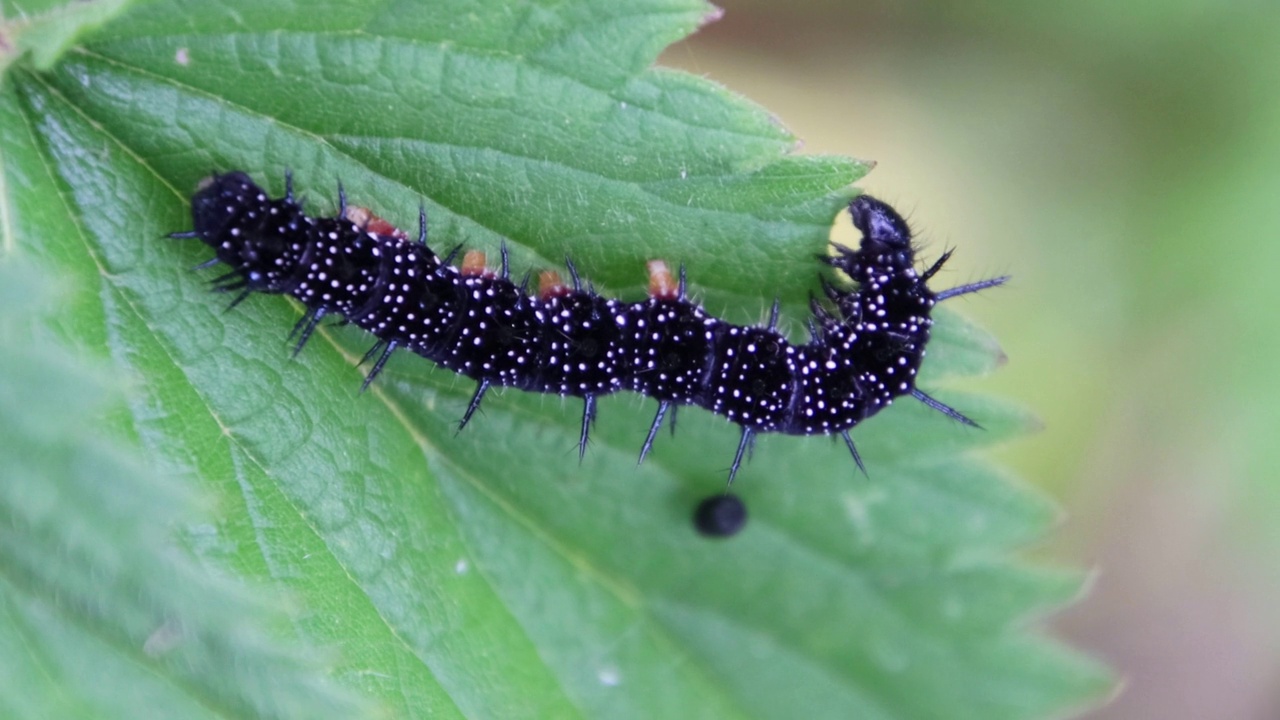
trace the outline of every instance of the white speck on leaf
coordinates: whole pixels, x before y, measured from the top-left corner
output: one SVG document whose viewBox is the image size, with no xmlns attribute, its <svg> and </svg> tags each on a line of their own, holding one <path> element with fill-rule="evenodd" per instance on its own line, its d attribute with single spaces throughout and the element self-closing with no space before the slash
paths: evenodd
<svg viewBox="0 0 1280 720">
<path fill-rule="evenodd" d="M 602 685 L 609 687 L 613 687 L 618 686 L 621 682 L 621 678 L 619 670 L 615 667 L 611 666 L 607 666 L 600 668 L 597 672 L 597 677 Z"/>
</svg>

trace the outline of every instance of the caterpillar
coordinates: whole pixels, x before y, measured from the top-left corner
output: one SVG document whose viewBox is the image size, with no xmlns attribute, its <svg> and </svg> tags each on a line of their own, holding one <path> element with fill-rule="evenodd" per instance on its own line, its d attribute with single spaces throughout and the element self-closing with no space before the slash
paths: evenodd
<svg viewBox="0 0 1280 720">
<path fill-rule="evenodd" d="M 197 239 L 215 250 L 215 257 L 197 267 L 229 266 L 213 283 L 216 290 L 239 292 L 229 306 L 233 308 L 253 292 L 290 295 L 307 308 L 291 333 L 298 354 L 323 318 L 334 317 L 363 328 L 377 338 L 362 362 L 373 361 L 361 389 L 369 387 L 394 352 L 403 348 L 478 382 L 458 427 L 464 429 L 493 386 L 578 397 L 584 401 L 577 452 L 584 456 L 600 396 L 626 390 L 653 397 L 659 404 L 638 456 L 643 463 L 663 423 L 685 404 L 704 408 L 740 426 L 740 438 L 727 478 L 731 485 L 758 433 L 839 434 L 860 471 L 867 472 L 849 430 L 905 395 L 959 422 L 976 427 L 976 422 L 918 389 L 915 380 L 931 333 L 931 310 L 938 302 L 1004 284 L 1004 276 L 934 292 L 927 285 L 951 256 L 949 250 L 922 272 L 917 272 L 912 235 L 905 220 L 890 205 L 864 194 L 849 202 L 850 216 L 862 236 L 858 249 L 834 245 L 835 253 L 818 258 L 857 283 L 851 287 L 823 278 L 825 303 L 811 297 L 808 342 L 794 344 L 778 331 L 779 307 L 775 301 L 766 325 L 740 326 L 715 317 L 688 297 L 685 271 L 674 273 L 663 260 L 649 261 L 649 297 L 632 303 L 600 296 L 583 282 L 571 260 L 566 260 L 568 284 L 553 270 L 540 273 L 536 291 L 511 280 L 507 248 L 502 246 L 500 268 L 490 269 L 482 252 L 469 251 L 455 267 L 459 247 L 441 257 L 428 246 L 425 210 L 420 210 L 416 240 L 366 209 L 349 204 L 341 186 L 336 217 L 311 217 L 303 212 L 287 173 L 285 196 L 273 200 L 243 172 L 235 171 L 204 178 L 191 200 L 193 230 L 171 233 L 173 239 Z M 707 534 L 730 534 L 737 529 L 729 524 L 697 521 Z M 705 518 L 733 502 L 708 500 Z M 746 512 L 728 512 L 740 524 Z"/>
</svg>

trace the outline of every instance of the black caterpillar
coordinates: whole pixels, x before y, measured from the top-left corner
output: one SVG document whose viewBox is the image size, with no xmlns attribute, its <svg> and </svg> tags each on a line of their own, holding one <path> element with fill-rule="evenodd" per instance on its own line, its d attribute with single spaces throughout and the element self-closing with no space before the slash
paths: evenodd
<svg viewBox="0 0 1280 720">
<path fill-rule="evenodd" d="M 658 400 L 658 410 L 640 451 L 640 462 L 646 457 L 665 418 L 683 404 L 703 407 L 741 426 L 741 438 L 728 475 L 731 484 L 757 433 L 841 434 L 858 468 L 866 471 L 848 430 L 906 394 L 960 422 L 977 426 L 973 421 L 914 387 L 930 332 L 932 307 L 939 301 L 1002 284 L 1006 276 L 935 292 L 926 285 L 951 255 L 948 251 L 923 273 L 916 273 L 910 229 L 900 215 L 885 203 L 863 194 L 849 203 L 853 224 L 864 234 L 857 251 L 836 245 L 836 255 L 819 259 L 858 282 L 855 290 L 822 281 L 829 306 L 811 299 L 810 341 L 794 345 L 777 331 L 777 302 L 766 326 L 740 326 L 715 318 L 687 297 L 683 268 L 676 280 L 662 261 L 650 261 L 650 297 L 633 304 L 603 297 L 585 287 L 571 261 L 566 262 L 571 284 L 565 286 L 554 272 L 542 272 L 537 294 L 510 280 L 506 247 L 502 247 L 500 272 L 487 269 L 483 253 L 467 252 L 460 267 L 453 266 L 458 247 L 442 258 L 428 248 L 425 211 L 420 211 L 417 242 L 363 208 L 348 205 L 339 187 L 340 213 L 332 218 L 309 218 L 295 199 L 290 176 L 284 198 L 271 199 L 242 171 L 205 178 L 192 199 L 193 231 L 173 233 L 173 238 L 196 238 L 215 249 L 216 257 L 198 267 L 226 264 L 232 269 L 213 282 L 220 291 L 240 291 L 231 308 L 253 292 L 291 295 L 308 308 L 293 330 L 299 353 L 323 318 L 333 315 L 371 332 L 378 340 L 364 360 L 375 359 L 363 387 L 373 381 L 394 351 L 404 348 L 479 382 L 459 425 L 464 428 L 490 388 L 496 385 L 584 398 L 578 453 L 584 453 L 600 396 L 626 389 Z"/>
</svg>

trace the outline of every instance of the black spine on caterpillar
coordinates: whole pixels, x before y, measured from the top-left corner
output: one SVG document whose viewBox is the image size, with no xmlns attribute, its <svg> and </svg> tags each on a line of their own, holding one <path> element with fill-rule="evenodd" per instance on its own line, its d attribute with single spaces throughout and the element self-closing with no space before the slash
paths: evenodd
<svg viewBox="0 0 1280 720">
<path fill-rule="evenodd" d="M 767 326 L 740 326 L 715 318 L 686 298 L 683 271 L 677 283 L 661 261 L 650 262 L 650 298 L 630 303 L 603 297 L 584 287 L 570 262 L 571 285 L 565 285 L 552 273 L 543 273 L 539 291 L 531 294 L 508 278 L 505 247 L 501 274 L 485 269 L 483 257 L 469 253 L 459 268 L 427 247 L 425 214 L 420 213 L 417 242 L 362 208 L 349 208 L 340 189 L 341 213 L 331 219 L 305 216 L 290 187 L 283 198 L 272 199 L 242 171 L 205 179 L 192 200 L 194 230 L 172 236 L 199 239 L 216 251 L 216 260 L 232 269 L 214 282 L 219 290 L 239 290 L 233 306 L 251 292 L 287 294 L 308 308 L 294 330 L 300 351 L 323 316 L 338 316 L 372 333 L 378 340 L 365 359 L 376 358 L 364 386 L 375 378 L 392 352 L 402 347 L 479 383 L 460 425 L 465 426 L 491 386 L 584 398 L 579 453 L 585 452 L 598 397 L 625 389 L 655 398 L 660 405 L 640 454 L 642 462 L 666 417 L 682 405 L 695 405 L 724 416 L 743 429 L 729 475 L 731 483 L 756 433 L 841 434 L 859 468 L 863 465 L 848 430 L 906 394 L 962 423 L 974 422 L 915 388 L 915 379 L 929 339 L 932 308 L 938 301 L 1002 284 L 1002 277 L 934 293 L 926 284 L 950 256 L 946 253 L 924 273 L 916 273 L 911 234 L 903 218 L 885 203 L 863 194 L 849 204 L 853 222 L 863 235 L 859 249 L 842 248 L 823 260 L 857 282 L 851 290 L 823 282 L 830 308 L 814 301 L 810 341 L 795 345 L 776 330 L 777 308 Z"/>
</svg>

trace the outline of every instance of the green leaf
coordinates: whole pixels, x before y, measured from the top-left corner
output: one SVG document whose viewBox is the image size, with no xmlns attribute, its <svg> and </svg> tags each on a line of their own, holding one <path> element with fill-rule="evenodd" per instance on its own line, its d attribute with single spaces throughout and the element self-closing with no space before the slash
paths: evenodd
<svg viewBox="0 0 1280 720">
<path fill-rule="evenodd" d="M 91 31 L 121 13 L 138 0 L 85 0 L 66 2 L 55 0 L 6 0 L 0 4 L 0 80 L 8 67 L 29 51 L 34 64 L 40 70 L 48 70 L 61 54 L 80 36 Z"/>
<path fill-rule="evenodd" d="M 230 314 L 189 268 L 208 257 L 199 244 L 164 241 L 164 233 L 191 227 L 186 202 L 197 181 L 212 170 L 244 169 L 279 195 L 287 168 L 317 214 L 333 212 L 338 179 L 352 201 L 408 228 L 425 204 L 433 247 L 512 248 L 515 269 L 556 267 L 567 254 L 604 293 L 640 297 L 647 258 L 683 263 L 710 311 L 743 321 L 760 318 L 776 294 L 798 328 L 831 224 L 867 168 L 844 158 L 789 156 L 796 140 L 755 105 L 702 79 L 648 67 L 659 50 L 714 14 L 696 0 L 307 4 L 161 2 L 114 23 L 47 74 L 16 71 L 0 108 L 8 188 L 22 188 L 11 250 L 59 269 L 76 289 L 57 327 L 138 380 L 136 397 L 119 420 L 163 467 L 216 498 L 220 522 L 186 532 L 192 552 L 212 566 L 286 587 L 307 611 L 288 628 L 309 645 L 336 648 L 336 677 L 402 717 L 1040 717 L 1099 695 L 1110 681 L 1099 667 L 1019 626 L 1077 592 L 1079 577 L 1026 566 L 1009 556 L 1055 522 L 1052 506 L 963 452 L 1022 432 L 1032 421 L 1023 410 L 987 398 L 941 395 L 981 420 L 987 432 L 965 428 L 912 402 L 886 411 L 854 433 L 870 469 L 869 479 L 827 438 L 764 437 L 736 486 L 754 513 L 748 529 L 728 543 L 697 537 L 688 517 L 697 499 L 721 490 L 738 433 L 720 420 L 690 409 L 641 469 L 634 460 L 654 406 L 631 395 L 606 398 L 586 461 L 576 462 L 578 403 L 510 391 L 491 398 L 463 435 L 454 430 L 472 388 L 413 356 L 398 356 L 370 391 L 360 395 L 358 361 L 370 340 L 351 327 L 325 328 L 300 357 L 290 361 L 284 338 L 301 309 L 279 298 L 254 296 Z M 930 351 L 928 378 L 970 373 L 995 364 L 995 342 L 946 313 Z"/>
<path fill-rule="evenodd" d="M 284 607 L 192 562 L 172 545 L 171 524 L 193 516 L 194 504 L 184 484 L 163 481 L 128 451 L 85 429 L 85 421 L 101 413 L 105 400 L 115 398 L 104 379 L 44 337 L 30 333 L 31 316 L 40 287 L 28 270 L 11 261 L 0 266 L 0 478 L 0 678 L 0 714 L 7 718 L 138 717 L 144 707 L 148 716 L 189 718 L 243 716 L 279 718 L 351 717 L 360 708 L 349 691 L 337 689 L 301 652 L 267 635 L 263 621 L 284 622 Z"/>
</svg>

